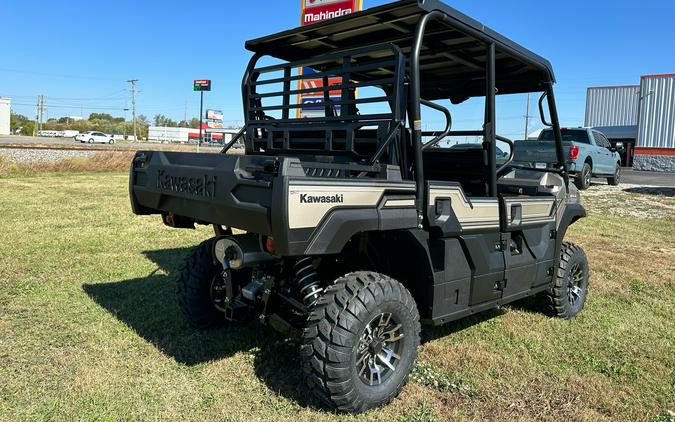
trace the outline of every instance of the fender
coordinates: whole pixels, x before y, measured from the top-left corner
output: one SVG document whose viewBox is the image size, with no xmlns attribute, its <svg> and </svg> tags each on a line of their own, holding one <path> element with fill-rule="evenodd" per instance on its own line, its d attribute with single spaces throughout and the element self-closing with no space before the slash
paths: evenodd
<svg viewBox="0 0 675 422">
<path fill-rule="evenodd" d="M 587 213 L 584 207 L 579 203 L 570 203 L 566 205 L 557 227 L 556 238 L 556 245 L 559 251 L 569 226 L 573 224 L 578 220 L 587 216 Z M 557 266 L 557 259 L 556 264 Z"/>
</svg>

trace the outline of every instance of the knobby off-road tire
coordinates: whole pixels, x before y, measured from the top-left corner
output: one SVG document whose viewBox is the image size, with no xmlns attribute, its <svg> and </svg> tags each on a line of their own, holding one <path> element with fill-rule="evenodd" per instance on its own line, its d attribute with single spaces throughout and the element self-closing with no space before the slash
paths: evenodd
<svg viewBox="0 0 675 422">
<path fill-rule="evenodd" d="M 417 355 L 417 348 L 420 342 L 420 318 L 415 302 L 408 290 L 400 283 L 384 275 L 372 272 L 354 272 L 341 277 L 331 286 L 327 288 L 310 314 L 303 336 L 301 351 L 304 375 L 309 388 L 325 405 L 341 412 L 360 412 L 386 404 L 398 395 L 407 381 Z M 381 368 L 370 364 L 377 362 Z"/>
<path fill-rule="evenodd" d="M 215 265 L 212 257 L 213 239 L 207 239 L 190 252 L 178 271 L 178 276 L 176 282 L 176 291 L 179 307 L 189 323 L 196 328 L 201 329 L 215 328 L 224 325 L 226 321 L 223 314 L 213 304 L 211 298 L 211 290 L 213 281 L 219 274 L 221 270 L 220 266 Z"/>
<path fill-rule="evenodd" d="M 547 290 L 544 294 L 545 306 L 547 313 L 552 316 L 563 319 L 569 319 L 577 315 L 583 309 L 587 296 L 589 281 L 589 268 L 587 258 L 582 248 L 572 243 L 564 242 L 561 249 L 561 257 L 554 285 L 551 289 Z"/>
<path fill-rule="evenodd" d="M 607 181 L 609 185 L 613 186 L 617 186 L 620 184 L 621 174 L 621 168 L 619 164 L 617 164 L 613 177 L 607 178 Z"/>
<path fill-rule="evenodd" d="M 591 184 L 592 170 L 592 166 L 588 163 L 584 163 L 581 171 L 575 179 L 574 182 L 576 186 L 577 186 L 579 190 L 585 190 L 589 188 Z"/>
</svg>

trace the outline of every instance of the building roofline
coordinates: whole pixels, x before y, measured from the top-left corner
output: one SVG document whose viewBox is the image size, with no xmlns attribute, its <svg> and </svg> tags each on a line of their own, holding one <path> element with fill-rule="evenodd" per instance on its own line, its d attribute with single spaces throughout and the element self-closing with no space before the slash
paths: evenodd
<svg viewBox="0 0 675 422">
<path fill-rule="evenodd" d="M 645 78 L 662 77 L 675 77 L 675 73 L 672 73 L 668 74 L 656 74 L 642 75 L 641 78 Z"/>
<path fill-rule="evenodd" d="M 589 89 L 609 88 L 625 88 L 636 87 L 640 87 L 640 85 L 611 85 L 609 86 L 593 86 L 586 88 Z"/>
</svg>

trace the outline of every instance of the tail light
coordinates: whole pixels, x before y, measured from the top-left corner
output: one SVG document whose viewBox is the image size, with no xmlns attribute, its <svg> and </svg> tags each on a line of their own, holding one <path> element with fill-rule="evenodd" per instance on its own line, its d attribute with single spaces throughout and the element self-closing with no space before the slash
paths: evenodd
<svg viewBox="0 0 675 422">
<path fill-rule="evenodd" d="M 270 253 L 273 254 L 276 252 L 276 248 L 275 243 L 273 237 L 269 236 L 268 235 L 265 239 L 264 246 L 265 246 L 265 250 Z"/>
<path fill-rule="evenodd" d="M 571 146 L 569 152 L 569 157 L 571 160 L 575 160 L 578 158 L 579 152 L 579 147 L 577 146 Z"/>
</svg>

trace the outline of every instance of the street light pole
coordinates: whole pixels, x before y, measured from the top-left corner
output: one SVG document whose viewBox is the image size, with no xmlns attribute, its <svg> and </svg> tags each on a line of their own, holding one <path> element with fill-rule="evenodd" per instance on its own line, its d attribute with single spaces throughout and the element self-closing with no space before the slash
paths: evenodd
<svg viewBox="0 0 675 422">
<path fill-rule="evenodd" d="M 197 147 L 197 152 L 199 152 L 199 149 L 202 142 L 203 136 L 202 129 L 203 131 L 203 103 L 204 91 L 200 91 L 200 112 L 199 121 L 200 119 L 199 128 L 199 141 Z"/>
</svg>

